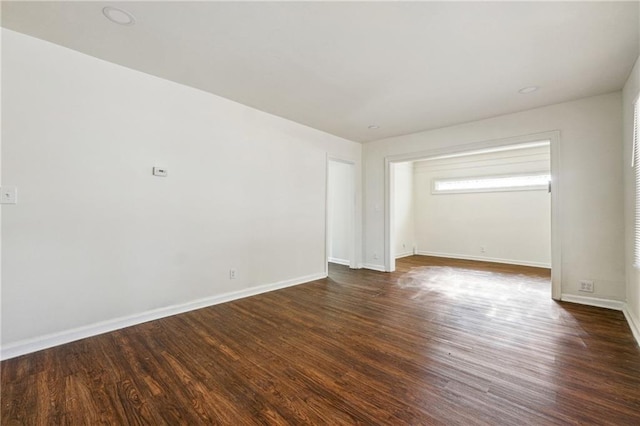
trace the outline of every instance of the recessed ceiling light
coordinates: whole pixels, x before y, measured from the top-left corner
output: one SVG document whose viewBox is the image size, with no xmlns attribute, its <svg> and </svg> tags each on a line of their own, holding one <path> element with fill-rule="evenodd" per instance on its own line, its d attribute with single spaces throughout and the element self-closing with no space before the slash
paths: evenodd
<svg viewBox="0 0 640 426">
<path fill-rule="evenodd" d="M 106 18 L 115 23 L 122 25 L 129 26 L 135 24 L 135 17 L 130 13 L 124 10 L 114 7 L 108 6 L 103 8 L 103 13 Z"/>
<path fill-rule="evenodd" d="M 525 87 L 517 91 L 521 94 L 526 94 L 534 92 L 538 90 L 540 88 L 537 86 L 528 86 L 530 87 Z"/>
<path fill-rule="evenodd" d="M 375 130 L 380 128 L 380 126 L 376 125 L 369 125 L 368 128 L 372 130 Z"/>
</svg>

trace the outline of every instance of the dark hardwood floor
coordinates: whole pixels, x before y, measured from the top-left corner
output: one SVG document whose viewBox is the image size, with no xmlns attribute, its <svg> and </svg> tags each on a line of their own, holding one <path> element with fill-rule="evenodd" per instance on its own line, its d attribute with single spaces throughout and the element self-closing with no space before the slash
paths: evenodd
<svg viewBox="0 0 640 426">
<path fill-rule="evenodd" d="M 551 301 L 549 270 L 418 256 L 398 260 L 397 272 L 389 274 L 331 265 L 329 278 L 140 325 L 1 362 L 1 425 L 26 424 L 189 424 L 249 425 L 254 424 L 464 424 L 518 425 L 527 424 L 640 424 L 640 351 L 621 312 Z"/>
</svg>

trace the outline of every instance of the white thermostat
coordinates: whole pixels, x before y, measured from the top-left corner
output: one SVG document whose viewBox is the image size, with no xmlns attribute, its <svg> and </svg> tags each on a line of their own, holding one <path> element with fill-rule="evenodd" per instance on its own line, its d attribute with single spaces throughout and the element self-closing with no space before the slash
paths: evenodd
<svg viewBox="0 0 640 426">
<path fill-rule="evenodd" d="M 166 177 L 168 174 L 168 172 L 166 168 L 162 167 L 153 167 L 153 175 L 155 176 Z"/>
</svg>

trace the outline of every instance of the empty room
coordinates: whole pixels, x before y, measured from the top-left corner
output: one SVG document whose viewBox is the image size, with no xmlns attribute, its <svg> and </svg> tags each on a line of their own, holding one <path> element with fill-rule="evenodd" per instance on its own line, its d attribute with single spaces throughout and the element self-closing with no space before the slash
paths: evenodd
<svg viewBox="0 0 640 426">
<path fill-rule="evenodd" d="M 203 2 L 1 1 L 1 142 L 0 421 L 1 425 L 249 424 L 388 425 L 640 424 L 640 2 Z"/>
</svg>

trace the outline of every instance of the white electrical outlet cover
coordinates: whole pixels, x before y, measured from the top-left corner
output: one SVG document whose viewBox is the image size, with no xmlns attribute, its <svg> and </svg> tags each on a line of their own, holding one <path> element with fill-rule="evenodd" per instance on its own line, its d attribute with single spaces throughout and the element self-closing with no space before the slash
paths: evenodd
<svg viewBox="0 0 640 426">
<path fill-rule="evenodd" d="M 0 204 L 17 204 L 17 187 L 2 186 L 0 189 Z"/>
<path fill-rule="evenodd" d="M 592 280 L 580 280 L 579 283 L 579 288 L 578 290 L 582 292 L 588 292 L 593 293 L 594 291 L 594 281 Z"/>
</svg>

